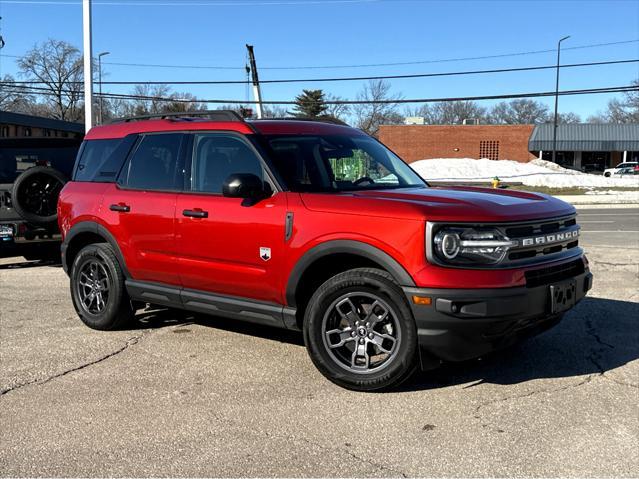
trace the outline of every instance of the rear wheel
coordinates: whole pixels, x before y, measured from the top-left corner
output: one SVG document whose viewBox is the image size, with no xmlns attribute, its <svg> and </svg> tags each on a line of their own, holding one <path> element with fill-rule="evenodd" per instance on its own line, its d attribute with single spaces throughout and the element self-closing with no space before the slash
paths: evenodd
<svg viewBox="0 0 639 479">
<path fill-rule="evenodd" d="M 314 294 L 306 311 L 304 325 L 304 336 L 309 355 L 316 366 L 327 378 L 340 386 L 355 390 L 368 391 L 390 388 L 396 386 L 409 377 L 416 367 L 417 340 L 414 320 L 401 290 L 389 274 L 381 270 L 369 268 L 358 268 L 341 273 L 328 280 Z"/>
<path fill-rule="evenodd" d="M 135 314 L 125 287 L 125 279 L 121 268 L 111 246 L 105 243 L 87 245 L 79 252 L 73 262 L 70 278 L 71 293 L 74 306 L 82 321 L 91 328 L 101 330 L 110 330 L 119 328 L 130 322 Z"/>
</svg>

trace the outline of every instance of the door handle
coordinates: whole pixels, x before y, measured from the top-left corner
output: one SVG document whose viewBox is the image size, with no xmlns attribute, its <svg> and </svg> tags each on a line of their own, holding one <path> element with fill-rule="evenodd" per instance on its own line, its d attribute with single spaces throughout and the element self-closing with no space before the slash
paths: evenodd
<svg viewBox="0 0 639 479">
<path fill-rule="evenodd" d="M 112 211 L 122 212 L 125 213 L 130 211 L 130 206 L 122 203 L 118 204 L 114 204 L 110 205 L 109 209 Z"/>
<path fill-rule="evenodd" d="M 183 216 L 187 217 L 200 218 L 208 218 L 208 213 L 209 212 L 198 209 L 190 210 L 187 209 L 183 210 Z"/>
</svg>

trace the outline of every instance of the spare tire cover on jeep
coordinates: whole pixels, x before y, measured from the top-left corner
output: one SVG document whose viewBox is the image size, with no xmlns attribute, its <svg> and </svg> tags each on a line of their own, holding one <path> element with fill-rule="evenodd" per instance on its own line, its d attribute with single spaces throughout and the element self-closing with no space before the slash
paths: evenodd
<svg viewBox="0 0 639 479">
<path fill-rule="evenodd" d="M 12 205 L 16 212 L 24 219 L 31 223 L 38 225 L 48 225 L 57 221 L 57 203 L 60 191 L 68 180 L 64 174 L 54 168 L 42 166 L 36 166 L 28 169 L 15 180 L 12 192 Z"/>
</svg>

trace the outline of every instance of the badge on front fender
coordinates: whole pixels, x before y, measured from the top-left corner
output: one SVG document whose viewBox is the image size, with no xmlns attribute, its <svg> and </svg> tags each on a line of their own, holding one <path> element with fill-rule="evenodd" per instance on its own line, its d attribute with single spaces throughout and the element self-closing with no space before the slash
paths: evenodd
<svg viewBox="0 0 639 479">
<path fill-rule="evenodd" d="M 269 261 L 271 258 L 271 248 L 265 247 L 260 247 L 260 256 L 263 261 Z"/>
</svg>

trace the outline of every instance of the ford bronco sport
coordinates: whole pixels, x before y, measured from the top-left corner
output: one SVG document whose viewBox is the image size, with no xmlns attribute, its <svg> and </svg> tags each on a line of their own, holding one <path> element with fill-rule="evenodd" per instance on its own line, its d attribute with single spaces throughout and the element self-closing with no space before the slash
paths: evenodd
<svg viewBox="0 0 639 479">
<path fill-rule="evenodd" d="M 591 287 L 592 277 L 580 246 L 575 208 L 548 195 L 472 187 L 430 188 L 412 169 L 379 142 L 356 129 L 335 123 L 298 120 L 245 120 L 232 112 L 208 112 L 206 118 L 172 116 L 130 119 L 90 130 L 79 153 L 72 179 L 63 189 L 58 205 L 64 267 L 70 277 L 71 296 L 79 317 L 91 328 L 106 330 L 123 326 L 143 304 L 161 305 L 302 331 L 312 363 L 331 381 L 354 390 L 372 390 L 396 386 L 418 368 L 429 369 L 444 361 L 459 361 L 478 357 L 554 325 Z"/>
</svg>

